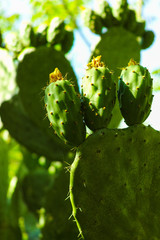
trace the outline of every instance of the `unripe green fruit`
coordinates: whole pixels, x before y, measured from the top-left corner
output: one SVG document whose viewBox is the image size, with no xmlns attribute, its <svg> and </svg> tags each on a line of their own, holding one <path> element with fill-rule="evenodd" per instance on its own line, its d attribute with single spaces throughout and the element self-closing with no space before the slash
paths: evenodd
<svg viewBox="0 0 160 240">
<path fill-rule="evenodd" d="M 112 76 L 112 72 L 105 66 L 103 62 L 99 61 L 101 60 L 101 56 L 97 56 L 99 57 L 93 58 L 93 60 L 88 65 L 85 76 L 82 81 L 83 108 L 85 121 L 87 126 L 92 130 L 96 130 L 98 129 L 107 127 L 111 119 L 112 115 L 112 111 L 115 103 L 116 97 L 116 85 L 113 80 Z"/>
<path fill-rule="evenodd" d="M 112 9 L 109 4 L 109 3 L 104 0 L 97 0 L 96 3 L 95 10 L 97 14 L 101 17 L 103 25 L 108 28 L 113 26 L 117 24 L 118 23 L 117 19 L 113 16 Z"/>
<path fill-rule="evenodd" d="M 128 66 L 122 70 L 118 85 L 118 94 L 119 106 L 123 117 L 124 117 L 126 124 L 130 126 L 130 125 L 139 124 L 144 122 L 148 116 L 150 112 L 153 97 L 152 92 L 152 83 L 153 79 L 152 79 L 148 70 L 148 69 L 138 64 L 133 60 L 131 59 Z"/>
<path fill-rule="evenodd" d="M 81 111 L 81 103 L 80 96 L 75 91 L 74 85 L 69 81 L 64 79 L 57 67 L 54 72 L 50 74 L 50 84 L 46 87 L 45 92 L 45 105 L 50 123 L 53 128 L 58 136 L 68 144 L 72 146 L 78 146 L 84 141 L 85 137 L 85 128 Z"/>
<path fill-rule="evenodd" d="M 20 37 L 23 47 L 35 46 L 36 44 L 36 36 L 35 34 L 32 26 L 31 23 L 25 22 L 23 23 L 22 24 L 20 28 Z"/>
<path fill-rule="evenodd" d="M 85 26 L 89 28 L 93 33 L 97 34 L 101 34 L 102 32 L 102 28 L 103 26 L 101 17 L 94 12 L 96 11 L 92 11 L 94 10 L 88 8 L 84 8 L 82 12 L 82 18 Z"/>
<path fill-rule="evenodd" d="M 60 42 L 61 42 L 62 38 L 63 39 L 65 31 L 65 25 L 63 20 L 58 17 L 54 17 L 56 18 L 53 18 L 47 30 L 47 41 L 52 44 L 56 44 Z"/>
<path fill-rule="evenodd" d="M 153 31 L 149 31 L 149 29 L 147 32 L 146 30 L 142 36 L 141 47 L 142 49 L 146 49 L 146 48 L 150 47 L 151 43 L 152 44 L 154 40 L 154 35 Z"/>
</svg>

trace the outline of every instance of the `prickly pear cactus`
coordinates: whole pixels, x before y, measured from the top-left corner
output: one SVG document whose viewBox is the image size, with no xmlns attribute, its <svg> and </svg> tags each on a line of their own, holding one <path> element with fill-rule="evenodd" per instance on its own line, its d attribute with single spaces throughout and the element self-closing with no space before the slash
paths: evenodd
<svg viewBox="0 0 160 240">
<path fill-rule="evenodd" d="M 25 55 L 22 61 L 18 64 L 17 75 L 16 79 L 20 90 L 19 92 L 21 100 L 25 110 L 32 121 L 36 123 L 39 127 L 43 129 L 51 136 L 55 138 L 54 133 L 50 127 L 49 129 L 49 122 L 47 118 L 45 109 L 44 104 L 44 87 L 46 87 L 46 83 L 48 79 L 48 74 L 53 71 L 53 69 L 57 67 L 62 70 L 62 74 L 68 73 L 68 79 L 71 79 L 77 91 L 78 91 L 78 87 L 75 75 L 68 60 L 64 57 L 63 53 L 57 51 L 52 48 L 43 46 L 38 48 L 34 51 Z"/>
<path fill-rule="evenodd" d="M 101 38 L 99 42 L 96 46 L 92 53 L 91 58 L 94 56 L 102 55 L 103 56 L 103 60 L 110 70 L 114 72 L 113 77 L 117 85 L 118 81 L 118 77 L 120 74 L 122 68 L 127 65 L 129 59 L 133 57 L 138 63 L 140 59 L 140 45 L 136 39 L 135 35 L 122 27 L 111 27 L 113 28 L 109 28 L 107 32 L 101 36 Z M 109 125 L 109 127 L 117 127 L 121 119 L 121 114 L 119 110 L 118 101 L 117 101 L 113 110 L 113 116 L 111 121 Z"/>
<path fill-rule="evenodd" d="M 144 67 L 138 64 L 132 59 L 131 59 L 127 67 L 122 70 L 118 85 L 119 85 L 118 92 L 118 97 L 120 109 L 123 117 L 124 117 L 125 121 L 129 126 L 131 125 L 143 123 L 148 116 L 150 112 L 153 97 L 152 92 L 153 84 L 153 80 L 147 68 Z"/>
<path fill-rule="evenodd" d="M 49 85 L 45 88 L 45 105 L 50 123 L 53 128 L 58 136 L 68 144 L 73 146 L 77 146 L 81 144 L 84 140 L 86 135 L 84 122 L 83 121 L 83 117 L 81 111 L 81 102 L 79 94 L 75 90 L 74 85 L 68 80 L 63 78 L 61 73 L 57 67 L 50 75 L 50 81 Z"/>
<path fill-rule="evenodd" d="M 112 72 L 107 68 L 103 62 L 101 62 L 101 56 L 96 57 L 92 59 L 92 60 L 88 65 L 88 69 L 86 69 L 86 72 L 84 77 L 82 80 L 82 95 L 84 118 L 87 126 L 92 130 L 101 129 L 99 128 L 107 127 L 110 121 L 112 116 L 112 112 L 116 99 L 116 85 L 112 77 Z"/>
<path fill-rule="evenodd" d="M 159 157 L 160 153 L 160 133 L 149 126 L 137 125 L 122 129 L 102 129 L 89 136 L 83 144 L 78 148 L 76 157 L 71 166 L 70 187 L 70 197 L 73 210 L 73 214 L 80 232 L 82 239 L 91 240 L 133 240 L 137 239 L 141 240 L 156 239 L 160 239 L 160 230 L 159 226 L 160 216 L 160 189 L 159 185 L 160 177 L 159 173 L 160 169 Z"/>
</svg>

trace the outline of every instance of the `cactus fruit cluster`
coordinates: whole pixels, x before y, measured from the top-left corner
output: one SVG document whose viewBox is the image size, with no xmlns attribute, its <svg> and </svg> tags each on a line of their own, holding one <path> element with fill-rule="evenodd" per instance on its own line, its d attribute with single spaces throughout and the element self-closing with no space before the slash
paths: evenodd
<svg viewBox="0 0 160 240">
<path fill-rule="evenodd" d="M 56 134 L 68 144 L 75 146 L 80 145 L 85 139 L 86 132 L 85 131 L 85 124 L 90 130 L 95 131 L 98 129 L 107 128 L 108 125 L 112 117 L 112 112 L 116 99 L 116 85 L 113 79 L 112 75 L 114 75 L 105 65 L 101 60 L 101 56 L 93 57 L 92 61 L 88 63 L 85 75 L 82 79 L 81 91 L 81 95 L 76 93 L 73 84 L 62 76 L 61 73 L 57 67 L 50 75 L 50 82 L 45 90 L 45 106 L 47 111 L 47 115 L 51 125 L 55 131 Z M 153 80 L 150 75 L 148 69 L 142 66 L 131 59 L 128 64 L 128 66 L 122 69 L 121 76 L 119 77 L 118 90 L 118 94 L 119 106 L 123 117 L 124 117 L 126 124 L 131 125 L 140 124 L 144 122 L 150 113 L 151 105 L 153 97 L 152 92 L 152 84 Z"/>
<path fill-rule="evenodd" d="M 30 47 L 34 47 L 37 48 L 41 46 L 52 46 L 52 47 L 60 50 L 65 53 L 69 52 L 73 44 L 74 38 L 73 29 L 69 29 L 65 22 L 65 21 L 58 17 L 54 17 L 51 21 L 50 24 L 43 24 L 39 25 L 36 29 L 30 22 L 22 22 L 18 31 L 8 32 L 4 37 L 1 33 L 0 36 L 0 46 L 6 48 L 10 53 L 11 51 L 15 59 L 17 58 L 22 51 L 23 50 Z"/>
</svg>

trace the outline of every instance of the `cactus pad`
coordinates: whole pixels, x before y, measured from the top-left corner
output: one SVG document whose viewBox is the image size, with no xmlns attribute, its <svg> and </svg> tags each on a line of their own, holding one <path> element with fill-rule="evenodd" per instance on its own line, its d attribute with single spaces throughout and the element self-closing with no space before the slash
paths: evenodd
<svg viewBox="0 0 160 240">
<path fill-rule="evenodd" d="M 147 68 L 143 67 L 135 62 L 132 58 L 127 67 L 122 70 L 119 82 L 118 95 L 120 109 L 123 116 L 128 126 L 136 124 L 143 123 L 148 116 L 150 112 L 152 100 L 153 99 L 152 90 L 152 83 L 153 81 Z"/>
<path fill-rule="evenodd" d="M 42 46 L 38 48 L 34 51 L 25 55 L 22 61 L 19 63 L 17 73 L 17 82 L 20 89 L 20 96 L 25 109 L 31 120 L 36 123 L 39 127 L 43 128 L 50 135 L 55 135 L 50 127 L 49 129 L 49 122 L 46 116 L 46 110 L 45 112 L 43 97 L 44 99 L 44 88 L 48 79 L 48 75 L 52 70 L 52 69 L 57 67 L 63 70 L 62 74 L 68 73 L 68 78 L 72 80 L 75 85 L 76 90 L 78 90 L 78 86 L 76 81 L 76 77 L 69 62 L 62 53 L 57 51 L 52 48 Z"/>
<path fill-rule="evenodd" d="M 160 239 L 160 230 L 159 226 L 160 218 L 160 188 L 159 184 L 160 178 L 160 165 L 159 161 L 160 149 L 160 133 L 149 126 L 137 125 L 122 129 L 102 129 L 89 136 L 83 144 L 78 149 L 76 157 L 71 167 L 70 188 L 70 196 L 73 209 L 73 215 L 75 218 L 80 232 L 83 238 L 87 240 L 133 240 L 137 239 L 141 240 L 156 239 Z"/>
<path fill-rule="evenodd" d="M 96 57 L 92 59 L 92 60 L 88 65 L 85 76 L 82 81 L 83 106 L 84 116 L 85 121 L 87 126 L 92 130 L 101 129 L 99 128 L 107 127 L 107 126 L 111 119 L 112 115 L 112 111 L 115 103 L 116 97 L 116 85 L 113 80 L 112 76 L 112 72 L 105 66 L 103 62 L 101 62 L 101 56 Z"/>
<path fill-rule="evenodd" d="M 77 94 L 73 85 L 70 81 L 63 78 L 61 73 L 57 67 L 50 75 L 50 84 L 46 87 L 45 92 L 45 104 L 47 112 L 48 117 L 50 121 L 51 125 L 55 131 L 56 134 L 68 144 L 73 146 L 77 146 L 83 142 L 85 138 L 85 128 L 81 111 L 81 102 L 79 94 Z"/>
<path fill-rule="evenodd" d="M 53 161 L 63 161 L 64 155 L 68 153 L 68 149 L 67 146 L 64 146 L 63 142 L 60 141 L 58 137 L 54 135 L 51 137 L 48 135 L 33 122 L 28 117 L 22 106 L 20 101 L 19 100 L 19 96 L 15 95 L 11 100 L 3 102 L 0 109 L 0 113 L 4 126 L 9 132 L 11 136 L 15 138 L 18 142 L 25 146 L 28 149 L 33 152 L 38 154 L 39 155 L 44 156 Z"/>
</svg>

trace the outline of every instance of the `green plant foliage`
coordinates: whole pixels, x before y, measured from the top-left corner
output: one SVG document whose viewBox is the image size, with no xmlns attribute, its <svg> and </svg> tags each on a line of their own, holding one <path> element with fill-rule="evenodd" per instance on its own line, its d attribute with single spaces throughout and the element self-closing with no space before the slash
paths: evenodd
<svg viewBox="0 0 160 240">
<path fill-rule="evenodd" d="M 42 229 L 42 239 L 44 240 L 48 240 L 52 239 L 59 240 L 78 239 L 78 230 L 75 223 L 74 223 L 72 219 L 69 219 L 71 215 L 72 211 L 68 196 L 69 186 L 68 188 L 69 178 L 69 174 L 64 168 L 64 164 L 61 170 L 60 170 L 55 179 L 52 186 L 47 194 L 46 199 L 45 207 L 46 211 L 46 218 L 44 227 Z M 69 165 L 68 168 L 70 167 Z"/>
<path fill-rule="evenodd" d="M 7 219 L 6 220 L 7 214 L 7 199 L 8 183 L 8 147 L 5 141 L 1 138 L 0 139 L 0 194 L 1 192 L 0 197 L 0 229 L 3 228 L 3 224 L 5 226 Z"/>
<path fill-rule="evenodd" d="M 73 214 L 76 220 L 80 232 L 83 238 L 87 240 L 113 240 L 128 240 L 141 239 L 145 240 L 152 239 L 160 239 L 160 233 L 159 226 L 160 216 L 159 201 L 160 191 L 159 182 L 160 178 L 159 171 L 160 166 L 159 161 L 160 150 L 159 146 L 160 142 L 160 133 L 149 126 L 140 125 L 136 125 L 125 129 L 102 129 L 89 136 L 83 144 L 78 149 L 76 157 L 71 167 L 70 189 L 71 191 L 71 201 L 73 209 Z"/>
<path fill-rule="evenodd" d="M 57 16 L 63 19 L 65 19 L 68 24 L 73 28 L 77 27 L 76 20 L 76 18 L 79 13 L 79 7 L 89 2 L 90 0 L 85 1 L 83 0 L 75 0 L 77 1 L 69 0 L 65 0 L 61 1 L 61 0 L 56 1 L 46 0 L 38 1 L 40 0 L 30 0 L 30 2 L 32 6 L 33 11 L 32 20 L 33 21 L 38 23 L 38 25 L 41 23 L 45 23 L 49 24 L 52 18 Z"/>
<path fill-rule="evenodd" d="M 21 186 L 23 198 L 24 202 L 26 203 L 29 210 L 33 212 L 37 215 L 38 211 L 39 210 L 43 207 L 44 207 L 46 195 L 50 188 L 52 184 L 53 178 L 48 172 L 46 169 L 40 168 L 34 169 L 36 170 L 31 171 L 26 175 L 25 176 L 21 183 Z"/>
<path fill-rule="evenodd" d="M 8 130 L 12 137 L 13 137 L 20 143 L 26 147 L 31 151 L 36 153 L 40 155 L 48 157 L 51 160 L 58 161 L 56 160 L 62 161 L 64 156 L 67 152 L 67 147 L 63 146 L 65 145 L 59 141 L 58 137 L 54 136 L 54 135 L 51 137 L 45 134 L 45 132 L 37 126 L 34 122 L 30 120 L 23 108 L 22 104 L 20 101 L 18 96 L 14 96 L 11 100 L 4 102 L 3 103 L 0 109 L 0 113 L 4 127 Z"/>
<path fill-rule="evenodd" d="M 16 85 L 15 80 L 16 72 L 16 68 L 15 63 L 14 63 L 12 58 L 9 54 L 7 50 L 5 49 L 0 48 L 0 104 L 5 100 L 9 99 L 11 96 L 15 91 Z"/>
</svg>

